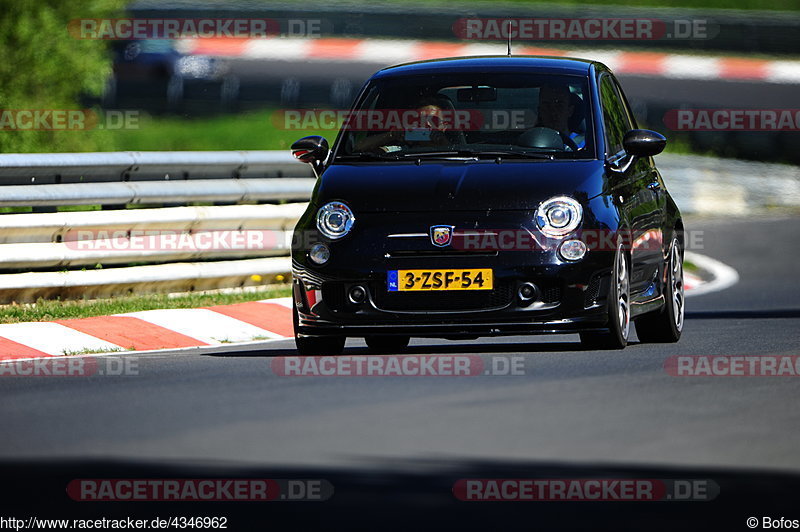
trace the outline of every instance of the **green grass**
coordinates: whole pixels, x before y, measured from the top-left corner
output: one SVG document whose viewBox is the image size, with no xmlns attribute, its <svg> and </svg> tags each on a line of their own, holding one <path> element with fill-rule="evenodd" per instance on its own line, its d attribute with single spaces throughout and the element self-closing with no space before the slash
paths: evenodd
<svg viewBox="0 0 800 532">
<path fill-rule="evenodd" d="M 151 294 L 123 296 L 108 299 L 63 301 L 59 300 L 40 300 L 32 304 L 16 304 L 0 306 L 0 323 L 13 323 L 90 317 L 157 309 L 190 308 L 230 304 L 279 297 L 291 296 L 291 285 L 272 285 L 265 291 L 224 294 L 188 294 L 176 296 L 165 294 Z"/>
<path fill-rule="evenodd" d="M 673 136 L 668 136 L 667 144 L 663 153 L 679 154 L 690 155 L 688 154 L 701 155 L 712 155 L 711 152 L 702 152 L 697 150 L 692 147 L 686 135 L 682 135 L 680 136 L 677 135 Z M 646 127 L 648 126 L 640 124 L 639 127 Z"/>
<path fill-rule="evenodd" d="M 71 350 L 65 349 L 61 352 L 65 356 L 75 356 L 95 354 L 115 352 L 124 352 L 125 350 L 120 347 L 111 347 L 113 348 L 98 349 L 90 348 L 86 348 L 78 350 Z M 130 351 L 135 350 L 131 348 Z"/>
<path fill-rule="evenodd" d="M 101 210 L 101 205 L 77 205 L 75 206 L 60 206 L 56 207 L 57 212 L 77 212 Z M 0 214 L 30 213 L 33 212 L 33 207 L 28 206 L 26 207 L 0 207 Z"/>
<path fill-rule="evenodd" d="M 276 127 L 281 121 L 276 117 L 273 109 L 230 115 L 222 115 L 202 118 L 164 117 L 141 117 L 139 129 L 117 130 L 113 132 L 115 148 L 121 151 L 246 150 L 275 150 L 288 149 L 295 140 L 306 135 L 317 134 L 325 136 L 332 142 L 337 130 L 289 130 Z"/>
</svg>

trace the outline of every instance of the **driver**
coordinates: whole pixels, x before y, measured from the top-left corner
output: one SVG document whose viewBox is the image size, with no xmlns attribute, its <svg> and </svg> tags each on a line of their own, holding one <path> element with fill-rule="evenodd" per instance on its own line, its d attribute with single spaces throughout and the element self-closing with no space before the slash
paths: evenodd
<svg viewBox="0 0 800 532">
<path fill-rule="evenodd" d="M 585 138 L 577 132 L 571 131 L 570 120 L 576 110 L 573 102 L 573 98 L 568 86 L 560 84 L 548 84 L 541 87 L 539 93 L 539 102 L 537 127 L 546 127 L 557 131 L 563 139 L 566 146 L 575 151 L 585 146 Z"/>
</svg>

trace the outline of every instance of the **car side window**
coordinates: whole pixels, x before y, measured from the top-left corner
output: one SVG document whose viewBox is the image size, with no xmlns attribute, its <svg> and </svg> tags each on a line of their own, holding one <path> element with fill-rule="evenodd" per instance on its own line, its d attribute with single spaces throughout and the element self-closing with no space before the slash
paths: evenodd
<svg viewBox="0 0 800 532">
<path fill-rule="evenodd" d="M 623 148 L 622 143 L 624 135 L 630 128 L 630 122 L 626 111 L 622 101 L 619 96 L 612 78 L 608 74 L 601 77 L 599 90 L 603 115 L 603 121 L 606 140 L 606 154 L 610 156 L 620 152 Z"/>
<path fill-rule="evenodd" d="M 618 80 L 614 79 L 614 84 L 622 107 L 624 111 L 624 116 L 625 132 L 637 128 L 636 122 L 632 111 L 621 87 Z"/>
</svg>

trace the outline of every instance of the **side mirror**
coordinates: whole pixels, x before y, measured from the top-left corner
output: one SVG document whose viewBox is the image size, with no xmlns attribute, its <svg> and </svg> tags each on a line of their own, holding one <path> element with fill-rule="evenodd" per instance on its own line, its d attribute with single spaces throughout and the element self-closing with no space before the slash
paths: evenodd
<svg viewBox="0 0 800 532">
<path fill-rule="evenodd" d="M 662 135 L 654 131 L 641 129 L 627 131 L 623 139 L 623 147 L 627 153 L 635 156 L 648 157 L 656 155 L 662 152 L 666 145 L 666 138 Z"/>
<path fill-rule="evenodd" d="M 319 170 L 323 161 L 327 158 L 329 151 L 329 146 L 328 142 L 324 137 L 318 136 L 308 136 L 300 139 L 293 143 L 291 147 L 292 155 L 300 162 L 311 164 L 316 174 L 319 175 Z"/>
</svg>

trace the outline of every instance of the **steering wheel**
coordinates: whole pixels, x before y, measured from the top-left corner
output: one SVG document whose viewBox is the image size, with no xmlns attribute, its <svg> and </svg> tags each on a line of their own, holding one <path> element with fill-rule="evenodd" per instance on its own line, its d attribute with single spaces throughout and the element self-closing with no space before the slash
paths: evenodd
<svg viewBox="0 0 800 532">
<path fill-rule="evenodd" d="M 528 130 L 519 135 L 517 139 L 517 144 L 521 146 L 535 148 L 564 151 L 566 146 L 573 151 L 579 150 L 576 144 L 568 135 L 551 128 L 539 126 Z"/>
</svg>

